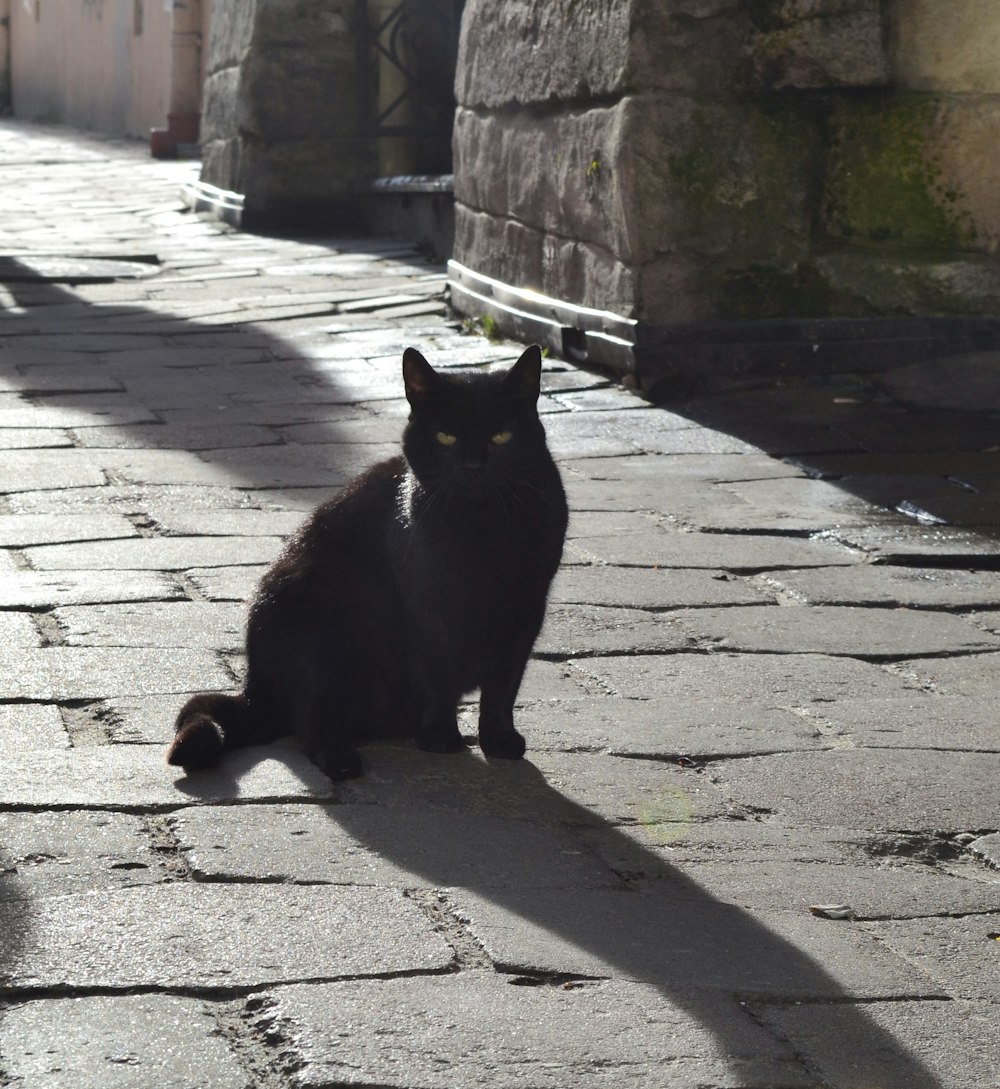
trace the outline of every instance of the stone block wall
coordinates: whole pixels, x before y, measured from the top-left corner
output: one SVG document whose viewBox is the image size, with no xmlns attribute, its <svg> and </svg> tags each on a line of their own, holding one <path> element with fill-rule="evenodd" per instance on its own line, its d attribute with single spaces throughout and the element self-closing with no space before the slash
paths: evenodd
<svg viewBox="0 0 1000 1089">
<path fill-rule="evenodd" d="M 202 131 L 203 183 L 242 195 L 244 223 L 311 220 L 319 208 L 324 216 L 374 177 L 370 143 L 359 139 L 356 77 L 355 6 L 352 0 L 213 0 Z"/>
<path fill-rule="evenodd" d="M 1000 134 L 1000 7 L 987 0 L 637 0 L 468 0 L 463 24 L 455 140 L 457 266 L 508 285 L 649 324 L 758 318 L 991 313 L 1000 301 L 1000 171 L 995 154 Z"/>
</svg>

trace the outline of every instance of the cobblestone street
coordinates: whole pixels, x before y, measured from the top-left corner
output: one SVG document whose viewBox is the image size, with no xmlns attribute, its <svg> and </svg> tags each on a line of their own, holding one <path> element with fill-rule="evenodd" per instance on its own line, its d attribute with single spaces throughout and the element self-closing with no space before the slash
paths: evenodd
<svg viewBox="0 0 1000 1089">
<path fill-rule="evenodd" d="M 606 377 L 546 359 L 541 410 L 572 508 L 563 563 L 519 703 L 528 759 L 514 763 L 393 746 L 365 748 L 365 777 L 332 784 L 289 743 L 238 752 L 218 770 L 186 776 L 163 762 L 174 716 L 188 692 L 239 687 L 244 600 L 302 515 L 369 464 L 396 452 L 406 413 L 399 359 L 412 344 L 437 368 L 514 362 L 523 346 L 494 342 L 447 314 L 444 268 L 395 240 L 257 237 L 196 217 L 178 196 L 197 163 L 152 161 L 143 145 L 0 120 L 0 749 L 6 768 L 0 793 L 0 1086 L 21 1089 L 318 1089 L 344 1085 L 404 1089 L 988 1089 L 1000 1083 L 995 1033 L 1000 999 L 1000 352 L 893 365 L 854 374 L 815 375 L 720 389 L 658 408 Z"/>
</svg>

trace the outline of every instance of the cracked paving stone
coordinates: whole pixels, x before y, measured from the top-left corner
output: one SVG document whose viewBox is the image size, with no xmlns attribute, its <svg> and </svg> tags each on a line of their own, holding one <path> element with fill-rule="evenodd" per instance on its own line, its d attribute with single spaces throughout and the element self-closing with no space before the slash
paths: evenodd
<svg viewBox="0 0 1000 1089">
<path fill-rule="evenodd" d="M 67 751 L 33 751 L 10 756 L 10 782 L 4 793 L 4 804 L 39 809 L 68 806 L 162 810 L 192 804 L 216 804 L 239 801 L 294 800 L 335 797 L 333 785 L 303 754 L 292 746 L 279 744 L 243 750 L 228 756 L 219 767 L 189 774 L 165 763 L 163 749 L 148 745 L 107 745 L 74 748 Z"/>
<path fill-rule="evenodd" d="M 26 613 L 5 611 L 0 613 L 0 646 L 13 647 L 40 648 L 43 644 L 42 638 L 30 614 Z"/>
<path fill-rule="evenodd" d="M 242 605 L 226 603 L 188 602 L 94 605 L 56 609 L 54 614 L 64 634 L 67 644 L 73 646 L 145 647 L 233 650 L 242 649 L 245 611 Z"/>
<path fill-rule="evenodd" d="M 7 1006 L 0 1017 L 4 1041 L 4 1069 L 18 1089 L 78 1089 L 85 1084 L 105 1089 L 191 1089 L 245 1089 L 250 1081 L 223 1039 L 207 1005 L 197 1000 L 166 995 L 128 995 L 39 1000 Z"/>
<path fill-rule="evenodd" d="M 27 428 L 23 429 L 0 429 L 0 450 L 68 448 L 76 445 L 68 432 L 62 429 L 47 428 Z"/>
<path fill-rule="evenodd" d="M 102 725 L 112 742 L 127 744 L 153 744 L 166 746 L 173 737 L 175 721 L 179 710 L 189 694 L 183 693 L 165 695 L 111 698 L 103 702 L 106 712 L 102 717 Z"/>
<path fill-rule="evenodd" d="M 983 653 L 983 654 L 897 662 L 894 667 L 904 674 L 911 675 L 924 685 L 928 685 L 941 694 L 974 698 L 996 699 L 997 679 L 1000 675 L 1000 653 Z"/>
<path fill-rule="evenodd" d="M 96 699 L 119 695 L 214 690 L 232 686 L 232 677 L 211 653 L 177 648 L 168 656 L 153 648 L 120 648 L 50 647 L 38 649 L 0 648 L 0 676 L 6 677 L 4 697 L 13 700 Z"/>
<path fill-rule="evenodd" d="M 984 695 L 979 698 L 928 694 L 912 699 L 893 699 L 875 703 L 865 700 L 845 699 L 827 705 L 816 711 L 836 733 L 847 736 L 860 745 L 873 748 L 889 748 L 1000 752 L 1000 731 L 997 726 L 997 708 L 995 695 Z"/>
<path fill-rule="evenodd" d="M 603 565 L 582 566 L 575 565 L 561 567 L 552 586 L 549 600 L 554 604 L 585 604 L 617 607 L 658 609 L 720 605 L 761 604 L 774 599 L 768 589 L 742 578 L 731 576 L 721 571 L 694 569 L 632 568 Z"/>
<path fill-rule="evenodd" d="M 65 404 L 25 405 L 19 408 L 7 408 L 0 410 L 0 428 L 18 428 L 35 429 L 39 428 L 72 429 L 99 426 L 122 426 L 158 422 L 156 414 L 144 406 L 102 400 L 90 406 Z"/>
<path fill-rule="evenodd" d="M 74 811 L 49 813 L 35 812 L 0 813 L 0 839 L 9 869 L 0 873 L 0 900 L 31 899 L 159 882 L 164 878 L 154 854 L 144 839 L 140 819 L 132 814 Z"/>
<path fill-rule="evenodd" d="M 867 923 L 865 927 L 887 946 L 916 966 L 945 989 L 953 998 L 974 999 L 996 1004 L 1000 1001 L 1000 943 L 995 935 L 1000 932 L 1000 912 L 995 910 L 989 914 L 972 914 L 956 918 L 942 917 Z M 996 891 L 998 885 L 989 886 Z M 993 903 L 1000 902 L 1000 895 Z"/>
<path fill-rule="evenodd" d="M 680 874 L 642 891 L 534 889 L 483 892 L 452 888 L 445 892 L 457 918 L 465 923 L 502 971 L 628 978 L 658 985 L 668 994 L 697 989 L 799 1000 L 853 996 L 866 998 L 941 995 L 942 991 L 903 958 L 887 950 L 858 924 L 835 925 L 804 912 L 758 911 L 752 915 L 716 899 Z"/>
<path fill-rule="evenodd" d="M 670 760 L 682 757 L 706 758 L 715 755 L 745 755 L 827 747 L 829 743 L 812 720 L 784 709 L 758 704 L 735 705 L 729 701 L 686 701 L 660 697 L 646 700 L 604 696 L 569 702 L 552 701 L 526 705 L 519 713 L 520 725 L 532 748 L 571 751 L 591 750 L 612 755 Z"/>
<path fill-rule="evenodd" d="M 478 971 L 446 976 L 288 987 L 274 993 L 276 1003 L 262 1019 L 262 1027 L 281 1026 L 301 1064 L 294 1075 L 303 1089 L 317 1089 L 336 1084 L 378 1085 L 387 1089 L 450 1089 L 458 1084 L 467 1089 L 624 1089 L 625 1085 L 661 1089 L 666 1070 L 672 1089 L 699 1089 L 706 1085 L 766 1085 L 778 1089 L 804 1089 L 812 1083 L 789 1048 L 759 1028 L 732 998 L 712 995 L 692 1004 L 648 985 L 620 980 L 581 981 L 561 986 L 513 986 L 514 980 Z"/>
<path fill-rule="evenodd" d="M 139 533 L 129 520 L 122 515 L 112 512 L 97 512 L 68 519 L 61 515 L 49 514 L 20 515 L 14 514 L 0 515 L 0 547 L 21 547 L 44 544 L 137 537 Z"/>
<path fill-rule="evenodd" d="M 960 618 L 948 614 L 899 608 L 836 606 L 760 606 L 742 606 L 688 610 L 671 616 L 691 640 L 706 640 L 723 650 L 759 653 L 807 653 L 864 658 L 897 658 L 924 655 L 971 653 L 1000 648 L 1000 640 Z"/>
<path fill-rule="evenodd" d="M 590 682 L 588 678 L 567 663 L 545 661 L 538 659 L 530 659 L 517 698 L 516 707 L 538 702 L 551 700 L 568 701 L 589 697 L 599 691 L 599 686 Z"/>
<path fill-rule="evenodd" d="M 214 536 L 237 537 L 245 536 L 284 537 L 294 532 L 304 521 L 302 513 L 291 511 L 277 511 L 246 509 L 215 510 L 209 514 L 202 510 L 190 510 L 174 509 L 158 505 L 151 505 L 146 511 L 156 524 L 159 531 L 167 536 Z"/>
<path fill-rule="evenodd" d="M 170 818 L 179 844 L 196 880 L 289 880 L 297 882 L 390 886 L 404 888 L 457 884 L 478 888 L 515 885 L 535 887 L 617 887 L 621 881 L 606 867 L 597 864 L 566 831 L 532 822 L 484 814 L 464 813 L 459 821 L 452 812 L 404 806 L 390 809 L 372 805 L 343 804 L 331 806 L 305 805 L 201 807 L 182 811 Z"/>
<path fill-rule="evenodd" d="M 166 537 L 45 546 L 24 550 L 29 561 L 37 570 L 183 570 L 188 568 L 256 564 L 273 560 L 277 555 L 283 542 L 279 537 L 235 537 L 201 536 L 197 537 Z"/>
<path fill-rule="evenodd" d="M 18 570 L 5 573 L 0 585 L 0 608 L 38 608 L 133 601 L 167 601 L 183 598 L 184 594 L 176 583 L 167 576 L 158 572 L 121 570 L 107 571 L 39 571 Z"/>
<path fill-rule="evenodd" d="M 32 901 L 29 905 L 9 900 L 7 928 L 18 955 L 0 968 L 4 986 L 15 989 L 172 987 L 244 988 L 276 983 L 418 971 L 441 971 L 449 967 L 454 954 L 419 908 L 397 890 L 346 886 L 320 886 L 169 883 Z"/>
<path fill-rule="evenodd" d="M 619 696 L 642 699 L 662 697 L 686 701 L 702 700 L 708 692 L 715 699 L 730 699 L 739 704 L 755 704 L 773 707 L 806 707 L 846 698 L 882 699 L 907 695 L 918 686 L 873 664 L 842 657 L 794 654 L 768 655 L 717 653 L 705 654 L 680 654 L 576 660 L 569 665 Z"/>
<path fill-rule="evenodd" d="M 0 704 L 0 755 L 7 757 L 30 749 L 68 749 L 70 744 L 67 732 L 58 709 L 51 705 L 27 704 L 6 704 Z"/>
<path fill-rule="evenodd" d="M 995 1018 L 982 1009 L 964 1001 L 866 1002 L 862 1008 L 828 1003 L 760 1006 L 755 1011 L 760 1022 L 786 1039 L 823 1084 L 838 1089 L 850 1089 L 855 1086 L 877 1086 L 882 1089 L 981 1089 L 996 1082 Z M 869 1031 L 856 1031 L 861 1010 Z M 886 1049 L 885 1040 L 894 1040 L 897 1046 Z"/>
<path fill-rule="evenodd" d="M 815 753 L 789 753 L 712 765 L 710 772 L 711 782 L 738 804 L 752 806 L 777 815 L 778 819 L 813 827 L 932 829 L 958 831 L 995 827 L 997 816 L 997 784 L 1000 780 L 1000 754 L 893 749 L 857 749 Z"/>
<path fill-rule="evenodd" d="M 987 863 L 993 869 L 1000 869 L 1000 833 L 993 832 L 979 837 L 971 842 L 967 846 L 970 852 Z"/>
<path fill-rule="evenodd" d="M 809 605 L 899 606 L 944 608 L 1000 606 L 1000 576 L 995 572 L 938 568 L 878 565 L 858 565 L 853 567 L 773 572 L 758 577 L 765 585 L 781 590 Z"/>
<path fill-rule="evenodd" d="M 574 538 L 566 542 L 566 555 L 575 554 L 590 562 L 646 567 L 701 568 L 750 571 L 786 567 L 853 565 L 860 559 L 856 551 L 835 542 L 766 535 L 687 532 L 662 528 L 654 528 L 641 533 Z"/>
<path fill-rule="evenodd" d="M 947 913 L 983 912 L 996 907 L 1000 899 L 998 886 L 936 872 L 914 873 L 907 869 L 845 863 L 749 861 L 743 860 L 723 863 L 684 863 L 684 874 L 720 902 L 733 904 L 756 913 L 772 910 L 796 910 L 807 912 L 811 904 L 848 904 L 859 918 L 908 918 Z"/>
<path fill-rule="evenodd" d="M 672 616 L 660 615 L 640 610 L 584 605 L 566 605 L 552 604 L 548 608 L 541 633 L 534 646 L 534 653 L 540 655 L 567 656 L 578 654 L 603 654 L 619 652 L 642 653 L 671 651 L 693 645 L 693 639 L 684 633 Z"/>
<path fill-rule="evenodd" d="M 145 509 L 153 503 L 164 502 L 208 511 L 256 506 L 256 500 L 233 487 L 220 487 L 200 485 L 175 485 L 151 486 L 128 484 L 119 486 L 57 488 L 52 490 L 16 493 L 8 496 L 7 501 L 12 511 L 21 514 L 59 514 L 64 516 L 91 512 L 95 509 L 120 509 L 127 513 Z"/>
<path fill-rule="evenodd" d="M 848 547 L 868 554 L 875 562 L 887 564 L 917 564 L 937 560 L 945 560 L 954 564 L 960 563 L 973 569 L 981 566 L 983 558 L 1000 556 L 1000 541 L 988 532 L 980 534 L 967 529 L 935 528 L 916 526 L 873 526 L 865 528 L 828 531 L 820 536 L 827 541 L 838 541 Z"/>
<path fill-rule="evenodd" d="M 208 568 L 191 568 L 185 573 L 198 591 L 211 601 L 225 602 L 229 601 L 242 602 L 248 601 L 254 592 L 260 579 L 268 568 L 269 564 L 249 565 L 244 566 Z"/>
</svg>

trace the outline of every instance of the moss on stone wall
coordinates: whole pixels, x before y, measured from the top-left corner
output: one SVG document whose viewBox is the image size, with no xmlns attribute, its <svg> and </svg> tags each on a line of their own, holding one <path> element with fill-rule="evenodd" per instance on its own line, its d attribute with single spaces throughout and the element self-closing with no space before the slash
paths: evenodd
<svg viewBox="0 0 1000 1089">
<path fill-rule="evenodd" d="M 665 203 L 674 209 L 675 238 L 704 253 L 738 253 L 749 259 L 761 252 L 790 260 L 803 252 L 808 244 L 813 164 L 819 143 L 819 129 L 809 110 L 775 96 L 733 109 L 703 104 L 692 111 L 686 123 L 668 129 L 662 142 L 672 149 L 665 154 L 666 192 L 661 178 L 651 177 L 650 198 L 653 207 Z"/>
<path fill-rule="evenodd" d="M 864 316 L 875 312 L 861 296 L 835 289 L 824 274 L 809 262 L 780 267 L 761 263 L 723 270 L 718 280 L 717 295 L 720 318 L 731 320 L 758 320 L 762 319 L 826 317 L 841 314 Z"/>
<path fill-rule="evenodd" d="M 961 195 L 944 182 L 942 167 L 934 149 L 934 133 L 938 112 L 938 98 L 929 95 L 897 94 L 848 99 L 838 104 L 832 117 L 823 217 L 827 233 L 855 244 L 888 244 L 945 250 L 969 247 L 977 234 L 971 216 L 961 207 Z"/>
</svg>

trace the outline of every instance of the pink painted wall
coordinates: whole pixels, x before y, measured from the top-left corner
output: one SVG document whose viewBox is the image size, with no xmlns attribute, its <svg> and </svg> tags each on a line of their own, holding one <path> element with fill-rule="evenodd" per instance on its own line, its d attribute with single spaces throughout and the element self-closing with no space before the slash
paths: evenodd
<svg viewBox="0 0 1000 1089">
<path fill-rule="evenodd" d="M 197 0 L 9 0 L 10 24 L 10 59 L 13 114 L 21 118 L 63 123 L 82 128 L 146 137 L 151 128 L 164 126 L 171 103 L 173 9 L 200 5 Z"/>
</svg>

